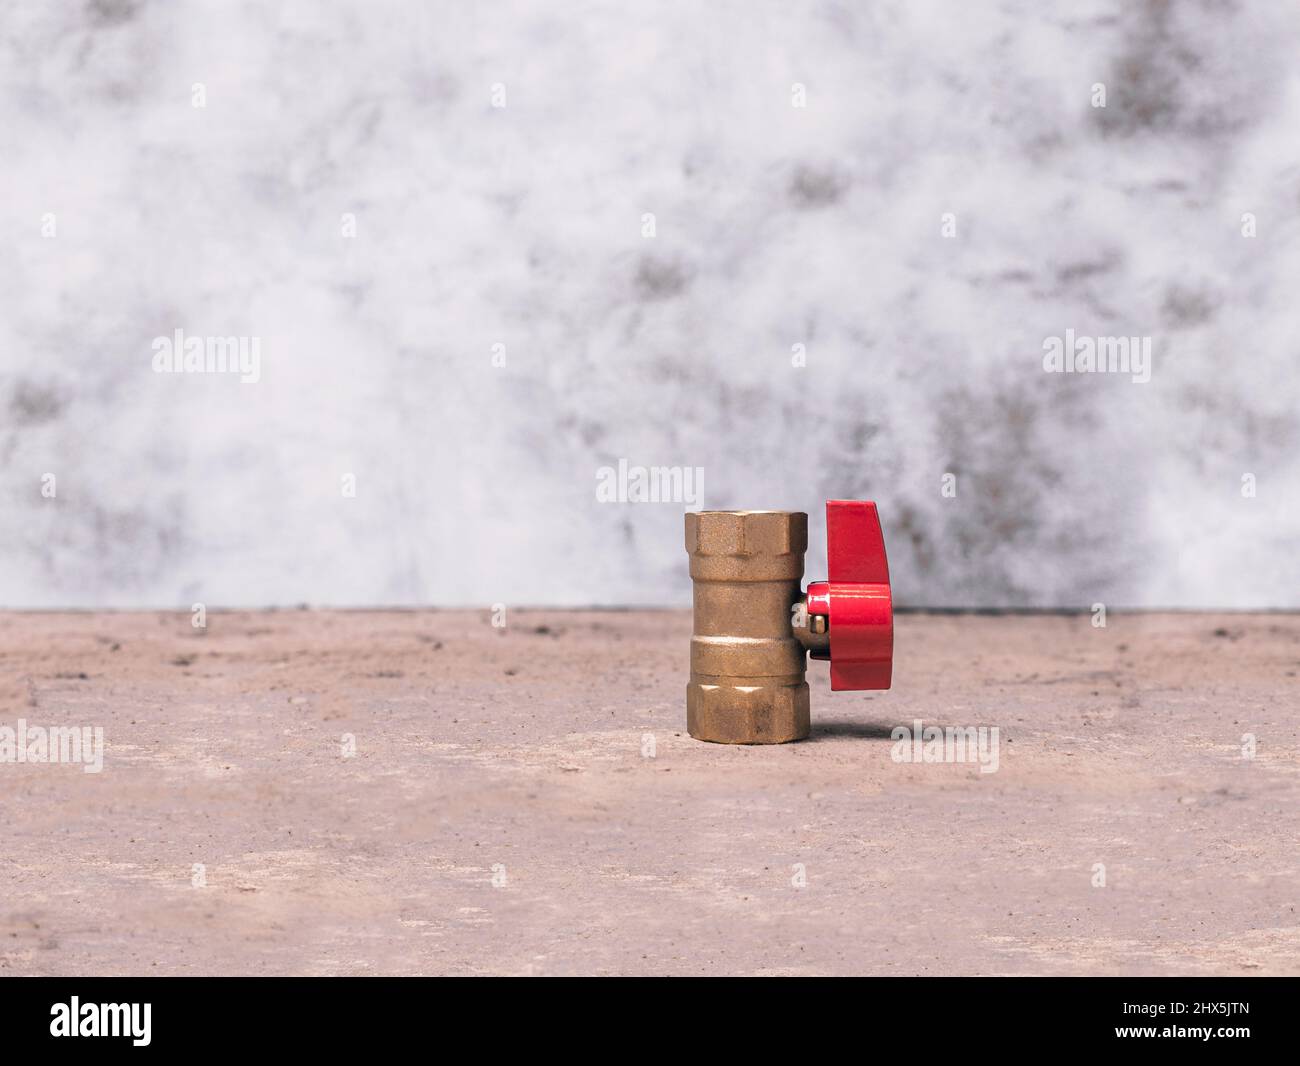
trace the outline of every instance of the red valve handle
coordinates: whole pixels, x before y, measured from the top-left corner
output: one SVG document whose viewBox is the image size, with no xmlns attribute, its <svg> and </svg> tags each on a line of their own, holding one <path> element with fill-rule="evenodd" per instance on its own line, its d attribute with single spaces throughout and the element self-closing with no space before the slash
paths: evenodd
<svg viewBox="0 0 1300 1066">
<path fill-rule="evenodd" d="M 833 690 L 889 689 L 892 678 L 893 626 L 892 597 L 883 535 L 874 501 L 826 501 L 826 519 L 829 580 L 809 584 L 807 591 L 808 615 L 826 615 L 829 625 L 831 686 Z"/>
</svg>

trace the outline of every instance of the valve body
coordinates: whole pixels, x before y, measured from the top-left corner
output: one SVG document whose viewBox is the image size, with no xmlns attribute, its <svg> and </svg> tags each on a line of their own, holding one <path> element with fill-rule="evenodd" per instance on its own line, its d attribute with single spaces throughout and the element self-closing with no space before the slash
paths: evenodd
<svg viewBox="0 0 1300 1066">
<path fill-rule="evenodd" d="M 807 738 L 810 727 L 809 687 L 805 679 L 806 651 L 792 629 L 792 618 L 802 598 L 801 585 L 807 541 L 807 515 L 802 512 L 762 511 L 709 511 L 686 514 L 686 543 L 693 582 L 694 623 L 687 694 L 688 731 L 699 740 L 739 744 L 781 743 Z"/>
<path fill-rule="evenodd" d="M 889 689 L 893 678 L 893 605 L 885 545 L 876 505 L 873 501 L 828 500 L 826 507 L 828 581 L 810 583 L 805 595 L 800 589 L 807 538 L 807 514 L 798 511 L 708 511 L 686 514 L 686 542 L 693 585 L 694 619 L 687 700 L 688 732 L 699 740 L 740 744 L 771 744 L 804 739 L 810 733 L 810 704 L 805 655 L 830 662 L 831 691 Z"/>
</svg>

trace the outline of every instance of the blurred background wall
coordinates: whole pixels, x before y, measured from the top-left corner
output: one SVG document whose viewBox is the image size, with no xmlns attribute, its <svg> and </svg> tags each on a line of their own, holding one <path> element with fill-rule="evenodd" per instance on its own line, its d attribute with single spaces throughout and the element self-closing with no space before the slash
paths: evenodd
<svg viewBox="0 0 1300 1066">
<path fill-rule="evenodd" d="M 0 11 L 0 605 L 15 606 L 382 604 L 678 604 L 690 601 L 680 516 L 694 504 L 599 502 L 597 470 L 619 464 L 703 468 L 703 507 L 800 508 L 812 513 L 809 576 L 823 570 L 821 503 L 830 496 L 879 500 L 899 602 L 916 605 L 1300 606 L 1300 6 L 1280 3 L 1034 2 L 404 3 L 23 2 Z M 257 338 L 261 376 L 155 373 L 153 341 L 175 332 Z M 1151 338 L 1151 377 L 1044 372 L 1044 340 L 1074 334 Z"/>
</svg>

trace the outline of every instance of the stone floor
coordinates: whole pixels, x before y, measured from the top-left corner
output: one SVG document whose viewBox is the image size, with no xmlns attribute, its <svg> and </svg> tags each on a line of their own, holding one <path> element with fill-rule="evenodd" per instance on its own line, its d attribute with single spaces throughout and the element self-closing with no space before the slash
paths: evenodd
<svg viewBox="0 0 1300 1066">
<path fill-rule="evenodd" d="M 894 686 L 888 693 L 829 693 L 824 664 L 812 664 L 813 738 L 797 745 L 757 748 L 703 745 L 683 733 L 688 613 L 512 611 L 498 630 L 486 612 L 303 612 L 215 612 L 196 630 L 188 613 L 0 613 L 0 728 L 80 726 L 103 728 L 103 766 L 0 762 L 0 974 L 1300 974 L 1300 615 L 1112 614 L 1103 629 L 1086 616 L 901 615 Z M 920 719 L 926 726 L 998 728 L 998 763 L 899 762 L 890 730 Z"/>
</svg>

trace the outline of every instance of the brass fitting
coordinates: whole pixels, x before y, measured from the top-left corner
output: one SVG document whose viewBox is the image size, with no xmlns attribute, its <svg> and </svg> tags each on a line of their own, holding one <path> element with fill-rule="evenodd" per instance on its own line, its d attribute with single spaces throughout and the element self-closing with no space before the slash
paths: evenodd
<svg viewBox="0 0 1300 1066">
<path fill-rule="evenodd" d="M 886 689 L 891 685 L 893 645 L 892 595 L 884 543 L 875 503 L 868 501 L 827 501 L 828 581 L 810 583 L 806 594 L 801 591 L 808 522 L 806 513 L 777 511 L 708 511 L 685 514 L 685 537 L 693 586 L 694 619 L 687 698 L 688 732 L 704 741 L 741 744 L 782 743 L 806 738 L 810 731 L 809 687 L 805 679 L 806 655 L 830 662 L 831 690 Z"/>
<path fill-rule="evenodd" d="M 807 540 L 807 513 L 775 511 L 707 511 L 686 514 L 686 543 L 693 582 L 694 621 L 687 700 L 688 730 L 696 739 L 725 743 L 780 743 L 807 738 L 810 728 L 809 688 L 805 678 L 805 647 L 795 636 L 792 620 L 802 599 L 801 586 Z"/>
</svg>

